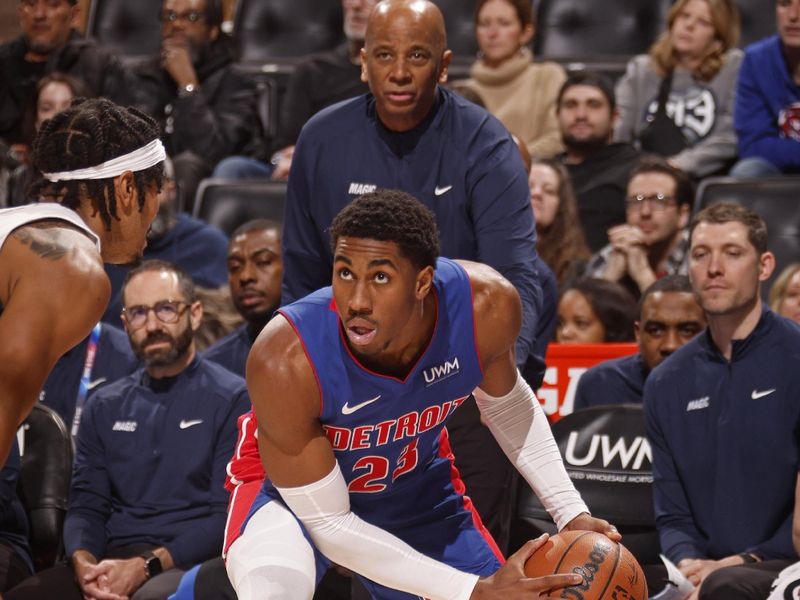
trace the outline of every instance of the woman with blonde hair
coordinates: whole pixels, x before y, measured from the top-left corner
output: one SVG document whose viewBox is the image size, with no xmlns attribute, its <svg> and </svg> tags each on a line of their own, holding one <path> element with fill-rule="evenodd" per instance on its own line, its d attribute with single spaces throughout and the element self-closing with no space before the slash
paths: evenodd
<svg viewBox="0 0 800 600">
<path fill-rule="evenodd" d="M 558 92 L 566 77 L 565 69 L 553 62 L 534 62 L 529 46 L 535 32 L 531 0 L 477 0 L 475 12 L 476 37 L 480 50 L 479 59 L 472 65 L 468 85 L 480 94 L 488 111 L 498 118 L 508 130 L 522 141 L 532 157 L 552 157 L 563 150 L 555 111 Z"/>
<path fill-rule="evenodd" d="M 733 126 L 733 106 L 736 81 L 743 54 L 736 46 L 740 30 L 739 13 L 734 0 L 677 0 L 670 9 L 667 29 L 651 48 L 648 55 L 636 56 L 629 62 L 625 74 L 618 83 L 616 91 L 619 115 L 615 131 L 615 141 L 637 142 L 642 150 L 666 156 L 674 166 L 698 178 L 725 170 L 736 158 L 736 139 Z"/>
<path fill-rule="evenodd" d="M 790 319 L 800 324 L 800 261 L 787 265 L 779 275 L 774 282 L 769 294 L 769 304 L 771 309 L 776 313 L 782 316 Z"/>
<path fill-rule="evenodd" d="M 535 216 L 537 233 L 537 251 L 542 260 L 549 266 L 555 275 L 560 288 L 571 279 L 580 275 L 590 255 L 579 220 L 574 190 L 565 167 L 555 159 L 535 159 L 529 171 L 529 184 L 531 192 L 531 205 Z"/>
</svg>

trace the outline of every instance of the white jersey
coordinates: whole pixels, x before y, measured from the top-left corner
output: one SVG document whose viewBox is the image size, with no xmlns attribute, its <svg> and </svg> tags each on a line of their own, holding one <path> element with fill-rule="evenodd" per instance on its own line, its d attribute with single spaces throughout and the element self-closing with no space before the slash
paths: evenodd
<svg viewBox="0 0 800 600">
<path fill-rule="evenodd" d="M 39 203 L 4 209 L 0 209 L 0 249 L 2 248 L 8 236 L 15 230 L 25 225 L 36 221 L 57 219 L 68 222 L 87 234 L 94 242 L 99 252 L 101 247 L 99 238 L 85 223 L 76 212 L 57 203 Z"/>
</svg>

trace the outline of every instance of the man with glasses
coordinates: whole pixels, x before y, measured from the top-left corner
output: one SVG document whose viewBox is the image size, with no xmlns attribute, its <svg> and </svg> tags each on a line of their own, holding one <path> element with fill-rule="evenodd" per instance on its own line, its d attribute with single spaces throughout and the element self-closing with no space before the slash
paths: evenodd
<svg viewBox="0 0 800 600">
<path fill-rule="evenodd" d="M 687 273 L 688 234 L 685 228 L 688 223 L 693 196 L 691 183 L 685 175 L 660 157 L 646 156 L 635 165 L 628 178 L 626 196 L 626 223 L 608 229 L 609 243 L 590 259 L 586 272 L 588 276 L 619 282 L 637 298 L 656 280 L 666 275 Z"/>
<path fill-rule="evenodd" d="M 182 574 L 192 566 L 218 555 L 222 546 L 228 496 L 224 486 L 226 465 L 235 447 L 237 418 L 250 408 L 244 380 L 220 366 L 196 356 L 193 336 L 201 321 L 203 309 L 196 297 L 192 279 L 181 269 L 163 261 L 146 261 L 129 273 L 123 288 L 123 323 L 135 354 L 144 362 L 144 368 L 98 391 L 86 401 L 76 442 L 76 458 L 64 531 L 65 550 L 71 566 L 57 566 L 31 577 L 6 595 L 6 600 L 52 598 L 165 599 L 176 590 Z"/>
<path fill-rule="evenodd" d="M 134 75 L 112 54 L 98 46 L 94 41 L 84 38 L 74 27 L 79 24 L 80 10 L 76 0 L 19 0 L 17 10 L 22 35 L 0 46 L 0 139 L 13 148 L 9 160 L 20 160 L 25 156 L 34 135 L 33 120 L 27 119 L 27 114 L 34 104 L 36 85 L 43 76 L 56 71 L 69 74 L 80 79 L 87 84 L 93 95 L 107 98 L 124 106 L 138 103 Z"/>
<path fill-rule="evenodd" d="M 163 142 L 174 162 L 177 182 L 185 198 L 192 200 L 200 180 L 210 175 L 217 162 L 231 154 L 242 154 L 257 130 L 256 96 L 254 83 L 234 67 L 234 50 L 230 38 L 221 32 L 222 15 L 221 0 L 164 0 L 161 10 L 161 49 L 159 54 L 141 65 L 136 71 L 145 100 L 145 111 L 160 121 Z"/>
</svg>

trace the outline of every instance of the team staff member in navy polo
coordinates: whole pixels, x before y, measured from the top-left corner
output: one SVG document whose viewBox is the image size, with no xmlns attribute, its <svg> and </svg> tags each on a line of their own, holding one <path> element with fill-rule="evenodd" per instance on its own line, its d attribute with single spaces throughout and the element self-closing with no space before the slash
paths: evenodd
<svg viewBox="0 0 800 600">
<path fill-rule="evenodd" d="M 750 209 L 734 204 L 718 204 L 697 213 L 690 226 L 689 274 L 695 294 L 706 315 L 708 329 L 673 354 L 650 374 L 643 390 L 647 430 L 653 450 L 654 503 L 661 548 L 697 588 L 691 600 L 759 600 L 767 596 L 774 576 L 798 557 L 792 543 L 792 511 L 799 453 L 797 432 L 800 427 L 800 329 L 795 323 L 774 314 L 760 300 L 760 284 L 771 276 L 776 261 L 767 248 L 767 229 L 762 219 Z"/>
<path fill-rule="evenodd" d="M 176 588 L 184 570 L 221 552 L 228 496 L 224 486 L 226 464 L 234 450 L 237 417 L 250 408 L 244 380 L 220 366 L 197 357 L 192 336 L 202 319 L 202 305 L 197 301 L 192 280 L 181 268 L 162 261 L 147 261 L 130 272 L 123 287 L 123 321 L 135 354 L 144 362 L 144 368 L 98 391 L 87 400 L 81 421 L 69 505 L 64 528 L 65 550 L 72 566 L 58 566 L 34 575 L 6 595 L 6 600 L 52 598 L 114 600 L 165 600 Z"/>
<path fill-rule="evenodd" d="M 322 110 L 305 125 L 297 143 L 289 178 L 283 236 L 284 271 L 282 301 L 286 305 L 329 283 L 333 259 L 327 230 L 335 215 L 357 196 L 381 188 L 400 189 L 414 196 L 434 212 L 440 232 L 442 256 L 479 261 L 494 267 L 514 285 L 523 300 L 523 323 L 516 349 L 517 365 L 525 365 L 530 356 L 531 368 L 522 372 L 536 390 L 544 373 L 543 355 L 555 325 L 556 290 L 553 275 L 537 257 L 534 220 L 529 202 L 527 174 L 514 141 L 501 123 L 482 109 L 443 88 L 452 54 L 446 47 L 444 20 L 439 9 L 429 1 L 386 0 L 377 4 L 369 18 L 362 57 L 362 80 L 368 83 L 371 92 Z M 471 498 L 502 548 L 507 537 L 511 511 L 511 483 L 514 471 L 487 430 L 480 425 L 478 411 L 470 399 L 454 417 L 449 428 L 457 463 Z"/>
</svg>

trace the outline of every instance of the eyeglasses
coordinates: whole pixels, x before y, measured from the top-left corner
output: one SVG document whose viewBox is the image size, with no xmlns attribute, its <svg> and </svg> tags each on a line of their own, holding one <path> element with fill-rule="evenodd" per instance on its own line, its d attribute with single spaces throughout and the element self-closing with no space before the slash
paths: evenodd
<svg viewBox="0 0 800 600">
<path fill-rule="evenodd" d="M 152 311 L 158 320 L 167 324 L 172 324 L 176 323 L 182 314 L 190 306 L 187 302 L 165 300 L 158 302 L 154 306 L 138 305 L 123 308 L 123 315 L 130 328 L 136 329 L 140 328 L 146 323 L 148 315 Z"/>
<path fill-rule="evenodd" d="M 161 12 L 160 19 L 163 23 L 168 23 L 173 24 L 180 20 L 183 21 L 187 21 L 193 24 L 204 18 L 205 16 L 204 12 L 200 11 L 190 11 L 179 13 L 172 11 Z"/>
<path fill-rule="evenodd" d="M 666 208 L 675 204 L 675 197 L 671 195 L 667 195 L 661 193 L 650 195 L 645 196 L 641 194 L 626 197 L 626 204 L 628 210 L 636 211 L 640 210 L 644 202 L 648 202 L 650 206 L 651 210 L 658 211 L 665 210 Z"/>
</svg>

